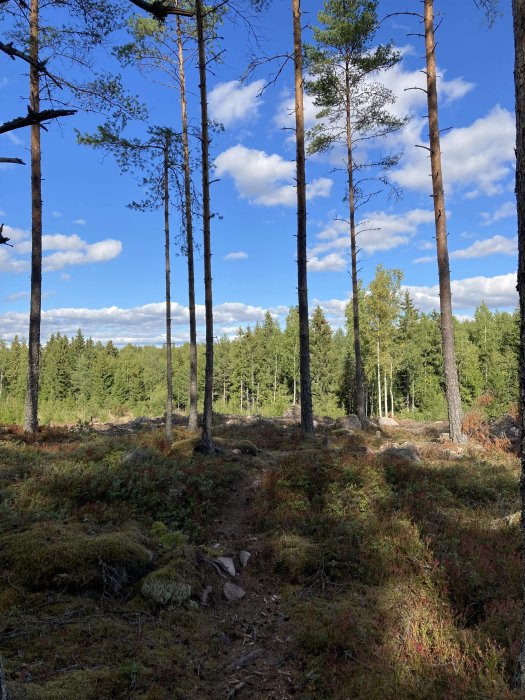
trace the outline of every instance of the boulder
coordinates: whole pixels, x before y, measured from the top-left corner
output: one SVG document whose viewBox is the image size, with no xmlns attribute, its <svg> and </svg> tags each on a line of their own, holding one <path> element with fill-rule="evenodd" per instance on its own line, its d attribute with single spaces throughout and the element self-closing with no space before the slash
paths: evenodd
<svg viewBox="0 0 525 700">
<path fill-rule="evenodd" d="M 300 405 L 296 404 L 289 407 L 285 410 L 283 414 L 283 418 L 295 420 L 299 421 L 301 418 L 301 410 Z"/>
<path fill-rule="evenodd" d="M 395 464 L 400 462 L 405 463 L 410 463 L 414 464 L 422 461 L 415 447 L 407 444 L 403 446 L 394 446 L 388 447 L 379 453 L 379 457 L 384 464 Z"/>
<path fill-rule="evenodd" d="M 242 550 L 239 554 L 239 559 L 243 568 L 245 568 L 247 565 L 251 557 L 251 553 L 245 550 Z"/>
<path fill-rule="evenodd" d="M 393 418 L 385 417 L 379 417 L 378 420 L 378 426 L 381 428 L 394 428 L 399 427 L 399 423 Z"/>
<path fill-rule="evenodd" d="M 220 567 L 220 568 L 233 577 L 236 576 L 236 571 L 234 562 L 231 557 L 220 556 L 214 560 Z"/>
<path fill-rule="evenodd" d="M 142 595 L 155 603 L 159 605 L 182 604 L 189 600 L 192 592 L 192 586 L 180 579 L 176 571 L 169 567 L 164 567 L 149 574 L 144 580 L 141 587 L 141 591 Z"/>
<path fill-rule="evenodd" d="M 353 414 L 349 414 L 349 415 L 345 417 L 338 420 L 337 423 L 341 428 L 345 428 L 353 431 L 357 431 L 362 430 L 362 426 L 360 421 L 357 415 Z"/>
<path fill-rule="evenodd" d="M 226 599 L 231 602 L 237 602 L 241 600 L 246 594 L 243 588 L 237 585 L 230 582 L 226 582 L 223 587 L 223 593 Z"/>
</svg>

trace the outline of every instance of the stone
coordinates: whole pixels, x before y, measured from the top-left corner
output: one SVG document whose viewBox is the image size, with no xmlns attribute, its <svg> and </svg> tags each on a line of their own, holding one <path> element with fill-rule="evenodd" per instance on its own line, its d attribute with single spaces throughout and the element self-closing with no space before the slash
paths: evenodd
<svg viewBox="0 0 525 700">
<path fill-rule="evenodd" d="M 232 450 L 232 454 L 237 455 L 241 455 L 242 453 L 242 451 L 238 448 L 236 448 Z"/>
<path fill-rule="evenodd" d="M 237 602 L 241 600 L 245 597 L 246 593 L 243 588 L 237 585 L 230 582 L 226 582 L 223 587 L 223 593 L 226 599 L 231 602 Z"/>
<path fill-rule="evenodd" d="M 420 463 L 421 459 L 418 454 L 415 448 L 408 445 L 406 445 L 401 447 L 395 446 L 388 447 L 379 453 L 379 457 L 383 463 L 395 464 L 397 462 Z"/>
<path fill-rule="evenodd" d="M 301 418 L 301 410 L 300 405 L 296 404 L 289 407 L 285 410 L 283 414 L 283 418 L 287 419 L 291 419 L 299 421 Z"/>
<path fill-rule="evenodd" d="M 236 576 L 236 570 L 233 558 L 229 557 L 221 556 L 214 560 L 223 570 L 231 576 L 234 577 Z"/>
<path fill-rule="evenodd" d="M 144 596 L 158 605 L 181 604 L 190 599 L 192 590 L 191 586 L 177 578 L 175 573 L 170 571 L 167 567 L 153 572 L 146 577 L 142 583 L 141 592 Z"/>
<path fill-rule="evenodd" d="M 382 428 L 394 428 L 399 427 L 399 424 L 395 419 L 387 417 L 379 417 L 378 422 L 379 427 Z"/>
<path fill-rule="evenodd" d="M 349 415 L 337 421 L 337 424 L 342 427 L 354 431 L 358 431 L 362 430 L 362 426 L 360 421 L 357 415 L 353 414 L 349 414 Z"/>
<path fill-rule="evenodd" d="M 239 559 L 243 568 L 245 568 L 247 565 L 251 557 L 251 553 L 245 550 L 242 550 L 239 554 Z"/>
<path fill-rule="evenodd" d="M 209 585 L 205 587 L 200 597 L 201 603 L 204 606 L 208 605 L 209 598 L 210 596 L 213 592 L 213 587 Z"/>
<path fill-rule="evenodd" d="M 442 442 L 449 441 L 450 439 L 450 434 L 447 432 L 441 432 L 439 436 L 439 440 Z"/>
</svg>

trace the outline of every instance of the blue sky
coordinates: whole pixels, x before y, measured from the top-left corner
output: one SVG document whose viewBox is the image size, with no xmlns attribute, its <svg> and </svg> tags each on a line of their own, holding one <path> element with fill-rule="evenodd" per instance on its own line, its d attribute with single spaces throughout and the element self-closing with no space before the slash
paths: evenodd
<svg viewBox="0 0 525 700">
<path fill-rule="evenodd" d="M 216 336 L 263 318 L 266 308 L 283 320 L 288 307 L 296 303 L 294 169 L 292 63 L 286 64 L 278 80 L 259 95 L 275 65 L 265 65 L 243 83 L 238 82 L 253 44 L 243 23 L 226 22 L 221 31 L 222 62 L 209 73 L 210 115 L 224 124 L 224 131 L 213 138 L 212 153 L 215 167 L 211 207 L 219 215 L 212 220 L 213 274 Z M 161 212 L 136 213 L 125 206 L 141 194 L 131 175 L 121 175 L 111 157 L 76 144 L 74 129 L 92 131 L 101 118 L 78 113 L 43 131 L 44 264 L 43 338 L 56 331 L 72 334 L 80 326 L 88 336 L 118 342 L 161 343 L 163 338 L 163 224 Z M 513 52 L 510 1 L 502 1 L 502 15 L 490 30 L 472 0 L 453 3 L 436 0 L 436 12 L 444 11 L 437 50 L 441 128 L 454 127 L 442 135 L 454 309 L 459 316 L 469 316 L 482 299 L 493 309 L 511 310 L 515 307 L 516 233 L 514 170 Z M 398 16 L 385 21 L 377 39 L 394 41 L 403 54 L 402 62 L 380 78 L 398 97 L 393 109 L 399 116 L 411 115 L 411 122 L 389 147 L 404 149 L 404 156 L 391 177 L 403 190 L 403 198 L 395 203 L 380 195 L 362 211 L 360 276 L 368 284 L 378 264 L 403 269 L 405 283 L 422 311 L 438 307 L 428 153 L 414 145 L 427 143 L 425 93 L 410 88 L 423 85 L 424 40 L 414 35 L 422 30 L 415 18 Z M 337 219 L 345 216 L 344 174 L 336 170 L 341 158 L 335 153 L 307 159 L 308 209 L 309 289 L 311 307 L 320 303 L 334 327 L 342 324 L 350 287 L 347 227 Z M 16 246 L 0 249 L 0 339 L 27 335 L 30 209 L 29 166 L 0 166 L 0 220 Z M 179 128 L 178 91 L 148 81 L 136 71 L 125 70 L 128 87 L 148 103 L 153 123 Z M 24 66 L 0 54 L 0 123 L 24 113 L 28 79 Z M 256 28 L 267 54 L 290 52 L 291 16 L 289 2 L 274 2 L 271 10 L 256 19 Z M 174 336 L 177 343 L 187 339 L 186 263 L 174 244 L 173 272 Z M 0 155 L 28 159 L 29 130 L 21 130 L 0 136 Z M 195 124 L 198 118 L 197 76 L 194 67 L 188 67 L 190 113 Z M 306 42 L 321 3 L 303 2 Z M 202 258 L 196 253 L 200 331 L 203 338 Z M 380 3 L 380 14 L 404 10 L 405 4 L 392 0 Z M 306 97 L 306 126 L 314 124 L 316 109 Z M 181 223 L 175 210 L 172 219 L 175 240 Z"/>
</svg>

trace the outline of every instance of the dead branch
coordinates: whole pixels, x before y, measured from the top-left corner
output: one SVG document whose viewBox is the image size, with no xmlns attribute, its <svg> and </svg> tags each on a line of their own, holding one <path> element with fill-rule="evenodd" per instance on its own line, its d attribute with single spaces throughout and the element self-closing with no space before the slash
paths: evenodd
<svg viewBox="0 0 525 700">
<path fill-rule="evenodd" d="M 0 125 L 0 134 L 28 126 L 39 125 L 45 129 L 44 122 L 60 117 L 69 116 L 76 114 L 77 110 L 63 109 L 54 109 L 44 110 L 40 112 L 35 112 L 28 107 L 28 113 L 26 117 L 19 117 Z"/>
<path fill-rule="evenodd" d="M 164 22 L 168 15 L 176 15 L 189 17 L 193 17 L 195 13 L 193 11 L 187 10 L 165 4 L 162 0 L 154 0 L 151 2 L 144 0 L 129 0 L 136 6 L 152 15 L 160 22 Z"/>
<path fill-rule="evenodd" d="M 47 76 L 56 86 L 62 89 L 62 86 L 59 80 L 46 69 L 46 61 L 38 61 L 34 59 L 27 54 L 14 47 L 12 42 L 5 44 L 0 41 L 0 51 L 8 55 L 13 60 L 19 58 L 35 68 L 42 74 Z"/>
<path fill-rule="evenodd" d="M 25 165 L 25 162 L 18 158 L 17 158 L 0 157 L 0 163 L 7 163 Z"/>
</svg>

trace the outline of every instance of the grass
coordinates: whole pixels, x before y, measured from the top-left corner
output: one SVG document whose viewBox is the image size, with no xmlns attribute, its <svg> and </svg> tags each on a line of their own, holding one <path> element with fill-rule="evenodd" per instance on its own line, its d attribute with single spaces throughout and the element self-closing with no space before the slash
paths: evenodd
<svg viewBox="0 0 525 700">
<path fill-rule="evenodd" d="M 42 700 L 121 698 L 158 700 L 213 697 L 214 681 L 225 672 L 221 635 L 225 621 L 195 604 L 205 583 L 195 559 L 213 534 L 213 521 L 241 476 L 256 469 L 259 482 L 249 531 L 256 532 L 262 555 L 251 564 L 282 598 L 286 617 L 287 656 L 301 669 L 302 682 L 294 697 L 375 700 L 518 699 L 508 688 L 521 635 L 521 537 L 518 524 L 506 517 L 518 511 L 518 459 L 501 446 L 479 451 L 473 448 L 454 460 L 436 437 L 397 431 L 382 437 L 346 434 L 325 428 L 331 439 L 302 441 L 297 427 L 260 420 L 247 425 L 223 424 L 217 431 L 223 453 L 211 458 L 192 454 L 196 437 L 178 428 L 174 447 L 167 445 L 162 431 L 106 436 L 47 427 L 32 439 L 13 428 L 3 428 L 0 439 L 0 646 L 12 697 Z M 385 441 L 417 440 L 422 462 L 383 464 L 372 451 Z"/>
</svg>

